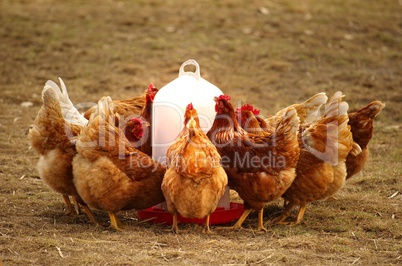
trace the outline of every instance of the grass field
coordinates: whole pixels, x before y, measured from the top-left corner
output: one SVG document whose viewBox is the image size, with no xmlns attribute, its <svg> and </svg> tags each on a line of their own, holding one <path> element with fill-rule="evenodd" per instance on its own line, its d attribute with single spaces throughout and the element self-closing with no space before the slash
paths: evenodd
<svg viewBox="0 0 402 266">
<path fill-rule="evenodd" d="M 352 0 L 268 1 L 148 1 L 83 1 L 1 0 L 0 5 L 0 215 L 0 258 L 4 265 L 152 265 L 156 264 L 199 265 L 257 265 L 395 265 L 402 264 L 402 143 L 402 2 L 395 0 L 371 1 Z M 212 235 L 204 235 L 199 225 L 179 225 L 186 232 L 176 235 L 169 233 L 170 226 L 150 224 L 138 221 L 135 210 L 117 214 L 127 226 L 124 232 L 95 228 L 84 215 L 75 217 L 65 216 L 62 198 L 47 188 L 42 182 L 35 167 L 38 157 L 29 146 L 27 133 L 41 105 L 41 91 L 46 81 L 62 77 L 69 90 L 70 97 L 74 103 L 96 102 L 104 94 L 118 100 L 140 94 L 151 81 L 159 88 L 176 78 L 181 64 L 189 58 L 197 60 L 201 67 L 201 75 L 237 101 L 248 102 L 261 109 L 262 114 L 271 114 L 284 107 L 303 100 L 318 92 L 325 91 L 329 95 L 340 89 L 352 111 L 377 99 L 386 103 L 386 107 L 376 119 L 374 137 L 370 143 L 371 157 L 363 171 L 348 181 L 335 200 L 310 204 L 303 223 L 294 227 L 270 225 L 269 221 L 281 212 L 282 200 L 266 204 L 265 219 L 269 226 L 267 233 L 256 231 L 257 214 L 253 212 L 244 225 L 245 229 L 237 231 L 217 231 Z M 108 223 L 107 213 L 94 210 L 97 220 Z"/>
</svg>

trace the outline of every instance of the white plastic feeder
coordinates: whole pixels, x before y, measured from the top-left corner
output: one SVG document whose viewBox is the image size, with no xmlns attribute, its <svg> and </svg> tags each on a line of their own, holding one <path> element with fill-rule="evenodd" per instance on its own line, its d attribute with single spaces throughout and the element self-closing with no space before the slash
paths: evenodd
<svg viewBox="0 0 402 266">
<path fill-rule="evenodd" d="M 169 83 L 160 89 L 154 98 L 153 107 L 152 132 L 152 155 L 154 159 L 166 165 L 166 153 L 168 149 L 176 139 L 184 126 L 184 117 L 186 106 L 191 102 L 198 113 L 201 128 L 205 133 L 211 128 L 216 114 L 214 97 L 223 94 L 219 88 L 207 81 L 201 77 L 199 64 L 194 59 L 189 59 L 180 66 L 178 78 Z M 230 201 L 229 188 L 227 187 L 224 195 L 220 201 L 218 206 L 226 209 L 230 209 Z M 195 72 L 186 72 L 184 68 L 190 65 L 196 66 Z"/>
</svg>

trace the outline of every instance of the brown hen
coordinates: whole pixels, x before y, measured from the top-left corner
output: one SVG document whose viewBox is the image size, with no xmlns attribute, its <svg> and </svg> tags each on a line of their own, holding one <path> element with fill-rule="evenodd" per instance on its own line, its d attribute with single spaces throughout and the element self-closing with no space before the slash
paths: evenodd
<svg viewBox="0 0 402 266">
<path fill-rule="evenodd" d="M 352 135 L 348 123 L 349 119 L 347 114 L 348 104 L 342 101 L 343 96 L 341 92 L 337 92 L 330 100 L 326 110 L 322 117 L 302 129 L 299 135 L 299 143 L 301 148 L 299 160 L 296 169 L 296 177 L 293 183 L 282 196 L 286 201 L 285 209 L 281 216 L 275 219 L 276 223 L 289 224 L 299 224 L 302 220 L 308 203 L 320 200 L 324 200 L 333 195 L 345 185 L 346 167 L 345 162 L 346 158 L 351 151 L 355 154 L 360 152 L 359 147 L 355 147 L 353 142 Z M 300 208 L 295 222 L 287 222 L 285 221 L 290 215 L 291 210 L 296 206 L 300 206 Z"/>
<path fill-rule="evenodd" d="M 169 148 L 167 152 L 167 161 L 168 167 L 162 183 L 162 190 L 166 199 L 168 211 L 173 214 L 173 231 L 178 234 L 178 214 L 187 218 L 197 218 L 202 219 L 206 217 L 205 222 L 205 230 L 210 233 L 209 220 L 210 216 L 215 210 L 218 204 L 219 199 L 223 196 L 227 182 L 227 176 L 220 164 L 220 156 L 217 150 L 200 127 L 197 112 L 190 103 L 186 109 L 184 127 L 174 143 Z"/>
<path fill-rule="evenodd" d="M 259 136 L 248 133 L 242 129 L 238 122 L 229 96 L 224 95 L 215 98 L 216 103 L 215 107 L 217 114 L 213 123 L 212 127 L 207 134 L 211 141 L 217 148 L 222 157 L 222 164 L 227 174 L 230 188 L 234 189 L 244 201 L 245 211 L 236 223 L 232 228 L 241 228 L 241 225 L 253 209 L 258 211 L 258 229 L 266 231 L 263 225 L 263 208 L 266 203 L 280 197 L 292 183 L 295 177 L 295 169 L 299 156 L 300 151 L 298 143 L 297 134 L 299 127 L 299 120 L 296 111 L 293 107 L 288 108 L 277 125 L 273 133 L 266 136 Z"/>
<path fill-rule="evenodd" d="M 151 129 L 152 119 L 152 107 L 155 96 L 158 91 L 158 90 L 151 82 L 145 94 L 146 101 L 138 120 L 138 116 L 134 114 L 127 117 L 122 116 L 120 119 L 128 120 L 124 127 L 124 131 L 127 138 L 130 142 L 133 147 L 138 149 L 148 155 L 152 157 L 152 145 L 151 147 L 152 139 Z"/>
<path fill-rule="evenodd" d="M 45 86 L 42 92 L 42 96 L 43 104 L 38 113 L 33 126 L 30 130 L 28 135 L 32 146 L 39 155 L 39 160 L 37 166 L 39 175 L 43 182 L 53 190 L 62 195 L 66 205 L 66 214 L 73 214 L 74 212 L 69 196 L 72 196 L 74 203 L 79 202 L 93 223 L 97 224 L 94 217 L 89 209 L 79 196 L 73 181 L 72 162 L 73 158 L 76 154 L 75 142 L 76 136 L 81 131 L 81 126 L 71 124 L 64 119 L 62 113 L 58 96 L 55 90 L 50 86 Z M 78 209 L 75 210 L 78 214 Z"/>
<path fill-rule="evenodd" d="M 372 137 L 374 130 L 374 124 L 373 126 L 374 119 L 382 110 L 386 105 L 380 101 L 373 101 L 365 107 L 361 109 L 354 112 L 349 113 L 349 122 L 348 122 L 351 127 L 351 131 L 353 136 L 353 140 L 362 148 L 362 152 L 356 156 L 352 154 L 349 154 L 346 160 L 347 175 L 345 179 L 348 179 L 362 170 L 367 161 L 369 157 L 369 149 L 368 144 Z"/>
<path fill-rule="evenodd" d="M 76 145 L 78 153 L 74 158 L 73 165 L 74 183 L 80 196 L 90 207 L 107 211 L 113 228 L 120 230 L 121 226 L 115 214 L 119 211 L 131 209 L 141 210 L 165 201 L 161 188 L 162 179 L 166 171 L 165 167 L 140 151 L 132 147 L 122 131 L 115 124 L 115 118 L 119 114 L 115 114 L 114 105 L 110 97 L 103 97 L 98 103 L 95 111 L 77 139 Z"/>
</svg>

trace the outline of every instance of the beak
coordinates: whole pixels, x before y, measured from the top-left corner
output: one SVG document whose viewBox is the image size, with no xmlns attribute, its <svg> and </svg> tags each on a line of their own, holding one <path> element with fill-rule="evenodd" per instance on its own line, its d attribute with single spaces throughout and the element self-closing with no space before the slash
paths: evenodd
<svg viewBox="0 0 402 266">
<path fill-rule="evenodd" d="M 150 127 L 151 125 L 149 122 L 145 121 L 143 121 L 142 125 L 146 127 Z"/>
</svg>

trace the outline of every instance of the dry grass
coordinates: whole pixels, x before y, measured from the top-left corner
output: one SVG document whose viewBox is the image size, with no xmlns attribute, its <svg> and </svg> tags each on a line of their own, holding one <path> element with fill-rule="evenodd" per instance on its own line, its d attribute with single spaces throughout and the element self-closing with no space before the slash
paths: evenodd
<svg viewBox="0 0 402 266">
<path fill-rule="evenodd" d="M 402 263 L 402 214 L 401 157 L 402 77 L 400 68 L 402 61 L 402 18 L 400 1 L 360 1 L 356 0 L 318 1 L 267 1 L 261 6 L 260 1 L 241 2 L 237 1 L 118 1 L 87 2 L 77 1 L 15 1 L 5 0 L 0 3 L 0 88 L 0 211 L 0 257 L 4 265 L 52 265 L 209 264 L 232 265 L 269 264 L 343 265 L 348 264 L 374 265 L 396 265 Z M 176 236 L 168 232 L 169 226 L 139 223 L 133 211 L 118 214 L 128 227 L 123 233 L 96 228 L 83 215 L 76 217 L 63 216 L 63 200 L 43 185 L 35 168 L 37 157 L 29 148 L 27 131 L 41 105 L 40 92 L 46 80 L 63 77 L 74 103 L 96 102 L 104 93 L 118 99 L 138 94 L 151 82 L 160 87 L 177 77 L 179 65 L 191 57 L 201 65 L 201 75 L 237 100 L 250 102 L 267 114 L 321 91 L 331 93 L 342 89 L 352 110 L 376 99 L 386 102 L 387 106 L 377 119 L 375 135 L 371 143 L 372 157 L 363 172 L 349 181 L 346 186 L 337 196 L 338 200 L 312 204 L 308 207 L 303 225 L 291 227 L 270 225 L 267 233 L 255 232 L 256 214 L 252 214 L 245 224 L 246 229 L 234 232 L 218 231 L 213 235 L 203 235 L 198 225 L 181 225 L 189 231 Z M 281 209 L 281 201 L 266 205 L 266 219 L 268 223 Z M 109 220 L 104 212 L 95 211 L 96 218 L 105 223 Z M 21 107 L 21 102 L 33 102 L 32 107 Z"/>
</svg>

